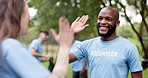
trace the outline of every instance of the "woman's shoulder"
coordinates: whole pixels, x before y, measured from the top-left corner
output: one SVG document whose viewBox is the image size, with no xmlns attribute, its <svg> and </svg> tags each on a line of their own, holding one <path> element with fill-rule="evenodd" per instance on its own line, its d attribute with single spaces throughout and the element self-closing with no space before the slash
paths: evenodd
<svg viewBox="0 0 148 78">
<path fill-rule="evenodd" d="M 8 38 L 2 41 L 2 46 L 11 46 L 18 45 L 22 45 L 21 42 L 20 42 L 16 39 L 10 38 Z"/>
<path fill-rule="evenodd" d="M 2 41 L 2 43 L 1 48 L 2 46 L 2 50 L 4 53 L 8 51 L 6 50 L 15 49 L 17 47 L 22 47 L 24 45 L 16 39 L 9 38 Z"/>
</svg>

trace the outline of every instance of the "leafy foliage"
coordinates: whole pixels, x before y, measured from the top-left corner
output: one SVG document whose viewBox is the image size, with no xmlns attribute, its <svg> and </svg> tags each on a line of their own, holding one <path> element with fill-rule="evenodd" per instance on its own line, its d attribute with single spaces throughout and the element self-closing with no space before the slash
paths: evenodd
<svg viewBox="0 0 148 78">
<path fill-rule="evenodd" d="M 79 34 L 77 38 L 81 40 L 82 40 L 94 37 L 98 35 L 96 31 L 96 24 L 98 12 L 99 12 L 101 8 L 109 5 L 114 7 L 119 10 L 122 14 L 120 15 L 125 18 L 127 18 L 126 19 L 128 23 L 128 28 L 126 25 L 124 28 L 124 32 L 126 32 L 127 33 L 123 33 L 121 32 L 123 27 L 121 27 L 120 31 L 117 31 L 119 34 L 127 38 L 131 38 L 139 40 L 140 43 L 143 51 L 144 53 L 144 57 L 148 58 L 148 42 L 143 40 L 143 39 L 148 38 L 148 9 L 147 0 L 126 0 L 123 2 L 122 2 L 123 0 L 30 0 L 29 2 L 29 6 L 38 9 L 37 15 L 31 20 L 30 25 L 31 30 L 28 31 L 33 31 L 33 32 L 29 34 L 35 35 L 33 34 L 36 33 L 40 30 L 48 30 L 51 28 L 53 28 L 57 30 L 58 32 L 58 21 L 59 17 L 64 16 L 69 19 L 70 23 L 75 20 L 78 16 L 81 16 L 85 14 L 89 15 L 90 19 L 89 19 L 88 23 L 90 26 L 83 31 L 83 32 Z M 133 12 L 137 14 L 140 14 L 142 18 L 142 21 L 139 23 L 134 23 L 130 21 L 134 18 L 130 16 L 128 16 L 126 10 L 131 7 L 131 11 L 129 12 Z M 49 39 L 49 41 L 54 41 L 53 39 Z M 32 35 L 31 37 L 33 38 Z M 134 32 L 134 36 L 133 34 Z M 31 41 L 31 38 L 30 39 Z"/>
</svg>

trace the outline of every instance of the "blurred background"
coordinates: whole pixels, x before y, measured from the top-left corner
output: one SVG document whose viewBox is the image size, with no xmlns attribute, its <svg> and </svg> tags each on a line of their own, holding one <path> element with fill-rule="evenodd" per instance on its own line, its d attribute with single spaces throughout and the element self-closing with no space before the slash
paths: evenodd
<svg viewBox="0 0 148 78">
<path fill-rule="evenodd" d="M 29 30 L 29 34 L 20 38 L 21 41 L 28 46 L 32 40 L 38 37 L 38 34 L 40 30 L 45 30 L 49 31 L 52 27 L 53 28 L 58 32 L 58 21 L 59 17 L 64 16 L 69 19 L 70 23 L 71 23 L 79 16 L 85 15 L 89 15 L 90 18 L 87 23 L 89 24 L 89 27 L 88 27 L 81 33 L 75 38 L 82 41 L 84 40 L 98 36 L 96 28 L 96 25 L 98 14 L 101 8 L 105 7 L 106 6 L 112 6 L 118 10 L 120 14 L 120 19 L 119 19 L 121 23 L 120 26 L 117 27 L 117 34 L 126 38 L 135 43 L 138 48 L 141 58 L 141 62 L 144 69 L 143 75 L 144 73 L 144 78 L 148 78 L 148 69 L 147 71 L 148 65 L 148 1 L 146 0 L 28 0 L 30 17 Z M 56 59 L 56 55 L 58 50 L 58 46 L 52 37 L 50 33 L 49 35 L 49 39 L 44 44 L 44 52 L 46 53 L 50 52 Z M 68 78 L 71 78 L 71 72 L 69 72 L 69 74 Z M 48 63 L 44 63 L 44 64 L 46 67 Z M 71 68 L 69 67 L 70 68 L 69 71 L 71 71 Z"/>
</svg>

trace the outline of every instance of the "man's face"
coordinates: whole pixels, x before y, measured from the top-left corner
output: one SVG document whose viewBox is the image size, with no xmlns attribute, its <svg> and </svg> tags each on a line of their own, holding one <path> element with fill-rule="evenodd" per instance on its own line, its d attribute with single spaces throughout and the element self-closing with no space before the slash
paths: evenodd
<svg viewBox="0 0 148 78">
<path fill-rule="evenodd" d="M 48 35 L 44 33 L 42 33 L 41 36 L 43 41 L 46 41 L 48 39 Z"/>
<path fill-rule="evenodd" d="M 97 25 L 97 29 L 99 36 L 104 37 L 108 37 L 112 35 L 115 31 L 116 29 L 117 19 L 115 14 L 112 10 L 106 9 L 102 9 L 104 10 L 101 10 L 98 16 Z"/>
<path fill-rule="evenodd" d="M 97 29 L 99 36 L 105 37 L 109 37 L 110 36 L 115 32 L 116 28 L 116 24 L 115 23 L 112 27 L 112 25 L 108 25 L 107 27 L 99 26 L 101 25 L 97 24 Z"/>
</svg>

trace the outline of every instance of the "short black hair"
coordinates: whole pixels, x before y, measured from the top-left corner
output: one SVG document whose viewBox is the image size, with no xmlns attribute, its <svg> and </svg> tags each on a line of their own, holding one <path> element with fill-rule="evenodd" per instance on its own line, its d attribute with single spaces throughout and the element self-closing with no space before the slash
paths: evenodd
<svg viewBox="0 0 148 78">
<path fill-rule="evenodd" d="M 49 35 L 49 33 L 50 32 L 41 30 L 40 33 L 45 33 L 43 34 Z"/>
</svg>

